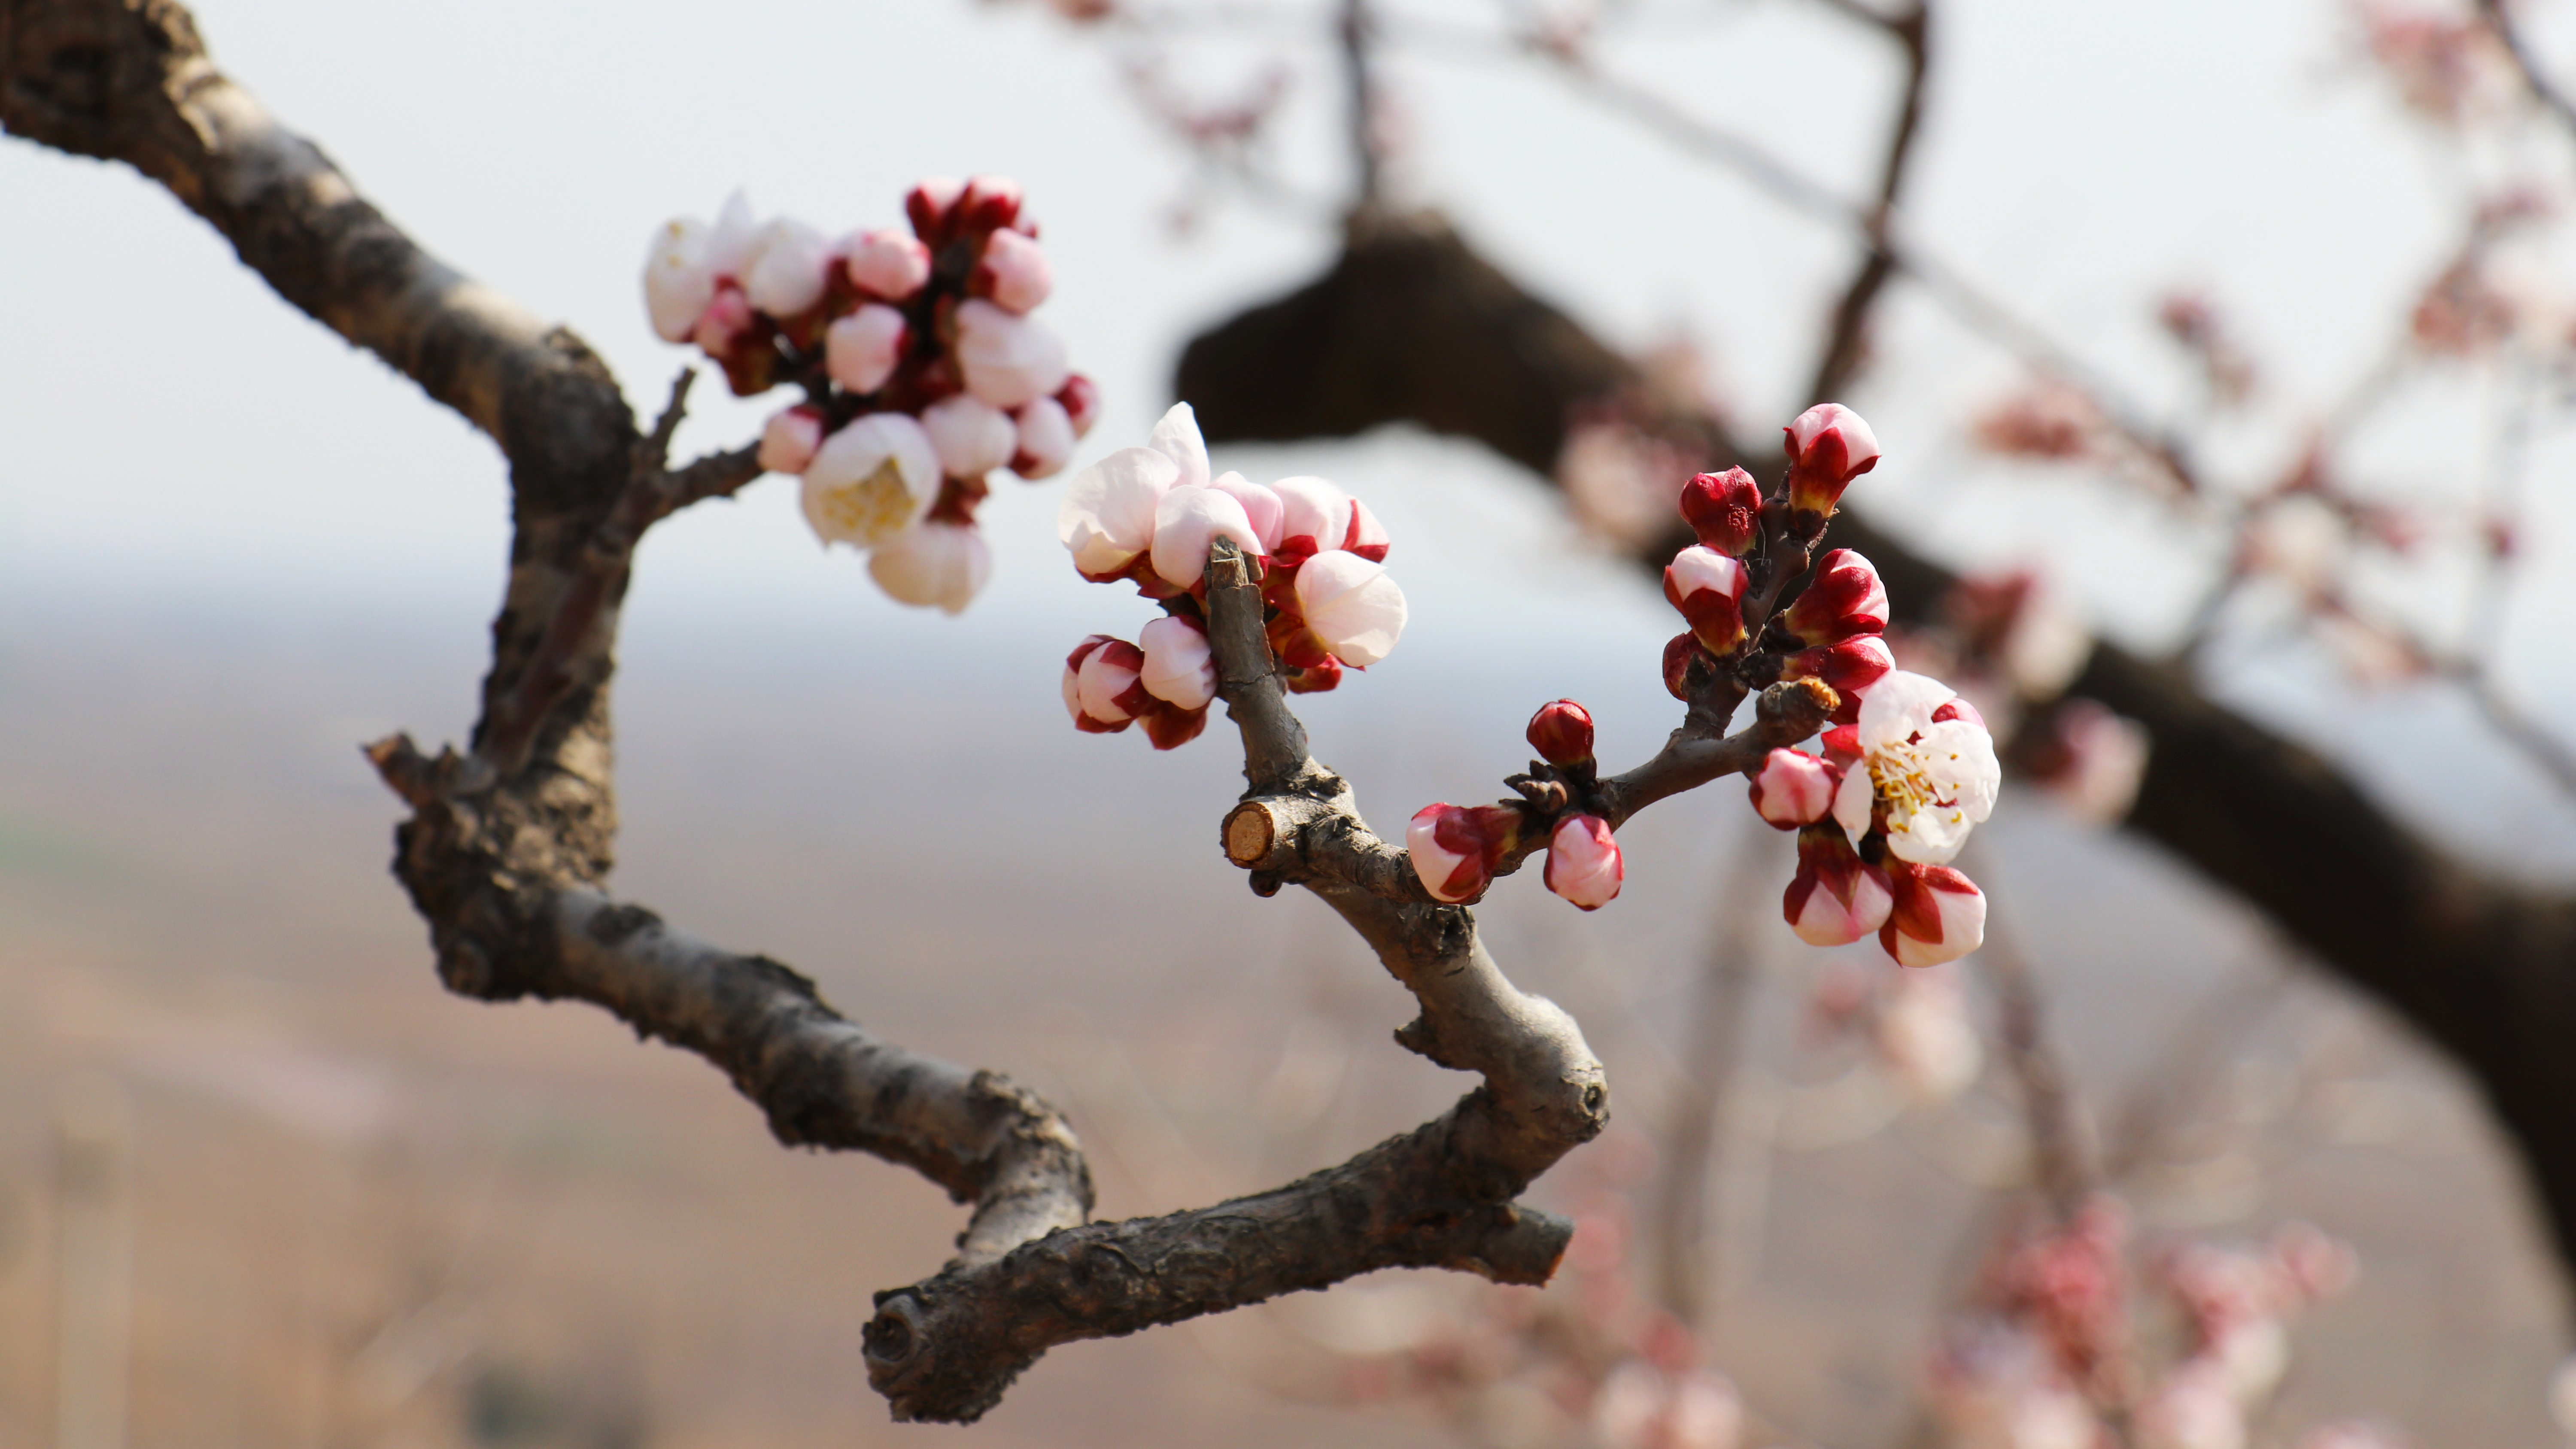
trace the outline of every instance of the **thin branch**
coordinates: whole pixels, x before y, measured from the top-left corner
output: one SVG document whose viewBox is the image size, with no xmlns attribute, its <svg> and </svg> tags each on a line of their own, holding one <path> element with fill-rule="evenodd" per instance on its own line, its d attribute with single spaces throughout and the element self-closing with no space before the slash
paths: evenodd
<svg viewBox="0 0 2576 1449">
<path fill-rule="evenodd" d="M 2563 125 L 2576 133 L 2576 104 L 2542 69 L 2512 16 L 2506 0 L 2476 0 L 2480 15 L 2501 42 L 2522 80 L 2536 101 Z"/>
<path fill-rule="evenodd" d="M 1891 16 L 1860 6 L 1856 0 L 1823 0 L 1832 7 L 1876 26 L 1898 43 L 1905 57 L 1906 77 L 1885 147 L 1875 205 L 1868 222 L 1861 262 L 1838 298 L 1806 397 L 1810 403 L 1831 400 L 1842 394 L 1865 361 L 1871 323 L 1878 303 L 1896 270 L 1896 259 L 1886 244 L 1889 224 L 1915 155 L 1930 71 L 1930 2 L 1918 0 L 1902 14 Z"/>
</svg>

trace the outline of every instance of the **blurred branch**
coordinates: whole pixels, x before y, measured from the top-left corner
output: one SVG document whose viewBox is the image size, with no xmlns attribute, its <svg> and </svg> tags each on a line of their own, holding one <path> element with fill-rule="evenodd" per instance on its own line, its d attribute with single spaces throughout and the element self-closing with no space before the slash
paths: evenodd
<svg viewBox="0 0 2576 1449">
<path fill-rule="evenodd" d="M 2532 96 L 2564 126 L 2576 132 L 2576 104 L 2543 71 L 2511 13 L 2508 0 L 2476 0 L 2479 13 L 2497 36 Z"/>
<path fill-rule="evenodd" d="M 1899 44 L 1905 58 L 1906 76 L 1886 141 L 1875 205 L 1867 220 L 1862 260 L 1832 309 L 1823 346 L 1805 397 L 1810 402 L 1831 400 L 1841 395 L 1866 361 L 1870 328 L 1878 302 L 1898 265 L 1887 243 L 1889 223 L 1904 186 L 1915 151 L 1930 72 L 1930 0 L 1918 0 L 1900 14 L 1888 15 L 1860 6 L 1856 0 L 1824 0 L 1830 7 L 1876 26 Z"/>
</svg>

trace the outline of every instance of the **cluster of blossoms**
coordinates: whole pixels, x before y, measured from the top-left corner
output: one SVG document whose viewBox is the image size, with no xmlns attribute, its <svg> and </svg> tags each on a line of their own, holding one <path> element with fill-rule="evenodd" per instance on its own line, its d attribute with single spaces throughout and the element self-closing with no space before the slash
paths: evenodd
<svg viewBox="0 0 2576 1449">
<path fill-rule="evenodd" d="M 1690 627 L 1665 647 L 1662 672 L 1669 692 L 1688 703 L 1726 690 L 1728 702 L 1778 681 L 1816 680 L 1836 701 L 1819 753 L 1777 748 L 1753 775 L 1752 805 L 1767 823 L 1799 833 L 1799 868 L 1784 901 L 1784 915 L 1802 939 L 1820 946 L 1847 944 L 1873 933 L 1904 966 L 1933 966 L 1970 953 L 1983 941 L 1984 896 L 1948 863 L 1992 808 L 2001 778 L 1992 738 L 1974 706 L 1942 682 L 1898 668 L 1886 642 L 1887 596 L 1872 564 L 1850 549 L 1808 560 L 1850 482 L 1876 465 L 1880 451 L 1866 423 L 1844 406 L 1823 403 L 1784 429 L 1789 468 L 1780 489 L 1768 497 L 1744 469 L 1697 475 L 1680 492 L 1679 511 L 1700 541 L 1679 551 L 1664 573 L 1664 594 Z M 1428 892 L 1441 901 L 1473 901 L 1526 842 L 1545 839 L 1549 888 L 1588 911 L 1617 896 L 1623 871 L 1618 847 L 1599 803 L 1589 713 L 1561 700 L 1532 720 L 1528 738 L 1544 760 L 1511 782 L 1524 799 L 1487 807 L 1426 806 L 1407 831 L 1414 866 Z M 1773 613 L 1780 592 L 1803 575 L 1808 580 L 1793 600 Z"/>
<path fill-rule="evenodd" d="M 2005 1449 L 2099 1449 L 2110 1405 L 2130 1405 L 2131 1440 L 2142 1449 L 2245 1449 L 2250 1415 L 2279 1385 L 2290 1361 L 2286 1324 L 2309 1308 L 2343 1291 L 2355 1274 L 2351 1250 L 2302 1223 L 2284 1228 L 2267 1246 L 2249 1251 L 2190 1242 L 2173 1246 L 2149 1260 L 2144 1281 L 2176 1307 L 2182 1335 L 2176 1351 L 2141 1393 L 2131 1388 L 2126 1214 L 2112 1201 L 2096 1200 L 2061 1229 L 2009 1243 L 1985 1271 L 1975 1311 L 1949 1325 L 1929 1364 L 1930 1398 L 1954 1442 Z M 2349 1423 L 2323 1426 L 2301 1443 L 2351 1449 L 2391 1442 L 2383 1430 Z"/>
<path fill-rule="evenodd" d="M 1064 344 L 1028 314 L 1050 294 L 1051 272 L 1015 182 L 982 176 L 966 181 L 924 180 L 904 200 L 911 232 L 878 228 L 833 241 L 792 218 L 758 224 L 738 193 L 713 224 L 676 219 L 657 233 L 647 258 L 643 284 L 652 324 L 665 341 L 695 344 L 722 367 L 735 394 L 750 397 L 784 384 L 801 388 L 806 400 L 769 418 L 758 458 L 769 471 L 802 475 L 804 514 L 820 538 L 870 552 L 870 574 L 896 600 L 959 612 L 990 574 L 989 553 L 973 522 L 990 473 L 1003 467 L 1033 481 L 1059 471 L 1098 413 L 1097 393 L 1089 380 L 1068 370 Z"/>
<path fill-rule="evenodd" d="M 1057 531 L 1083 578 L 1100 583 L 1130 582 L 1166 610 L 1132 642 L 1095 633 L 1067 657 L 1062 697 L 1077 729 L 1114 734 L 1139 721 L 1156 749 L 1172 749 L 1200 733 L 1218 686 L 1207 623 L 1205 573 L 1216 539 L 1229 538 L 1254 560 L 1263 600 L 1268 641 L 1295 692 L 1336 688 L 1346 667 L 1364 669 L 1388 656 L 1407 622 L 1407 601 L 1382 565 L 1390 544 L 1386 532 L 1363 503 L 1321 478 L 1292 477 L 1264 486 L 1233 472 L 1213 475 L 1192 408 L 1181 402 L 1159 420 L 1146 445 L 1121 449 L 1075 475 L 1060 509 Z"/>
</svg>

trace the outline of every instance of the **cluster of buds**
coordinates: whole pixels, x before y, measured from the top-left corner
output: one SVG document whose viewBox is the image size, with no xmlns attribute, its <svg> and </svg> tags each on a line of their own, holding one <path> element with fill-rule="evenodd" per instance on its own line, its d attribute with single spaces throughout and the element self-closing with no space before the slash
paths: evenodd
<svg viewBox="0 0 2576 1449">
<path fill-rule="evenodd" d="M 1691 627 L 1665 648 L 1666 687 L 1684 701 L 1719 682 L 1752 689 L 1780 680 L 1818 680 L 1836 698 L 1821 754 L 1793 748 L 1774 749 L 1752 778 L 1751 803 L 1766 823 L 1799 833 L 1798 868 L 1784 898 L 1784 915 L 1801 939 L 1818 946 L 1844 945 L 1873 933 L 1901 965 L 1926 966 L 1962 957 L 1983 942 L 1984 898 L 1971 881 L 1947 864 L 1991 811 L 2001 778 L 1992 738 L 1974 707 L 1937 679 L 1897 669 L 1883 636 L 1890 616 L 1884 587 L 1868 559 L 1846 548 L 1826 552 L 1808 571 L 1808 557 L 1851 481 L 1874 466 L 1881 453 L 1867 425 L 1846 407 L 1822 403 L 1785 429 L 1790 466 L 1782 487 L 1768 498 L 1742 469 L 1696 476 L 1681 493 L 1680 512 L 1700 541 L 1678 552 L 1665 574 L 1665 596 Z M 1771 610 L 1778 594 L 1802 572 L 1808 582 L 1785 607 Z"/>
<path fill-rule="evenodd" d="M 1063 695 L 1078 729 L 1113 734 L 1142 719 L 1156 748 L 1170 749 L 1199 734 L 1217 686 L 1206 623 L 1205 572 L 1217 538 L 1231 539 L 1252 561 L 1260 585 L 1268 642 L 1296 692 L 1330 691 L 1348 668 L 1364 669 L 1389 655 L 1408 619 L 1405 597 L 1383 567 L 1390 541 L 1368 507 L 1325 479 L 1297 476 L 1261 486 L 1234 472 L 1213 475 L 1193 410 L 1183 402 L 1168 410 L 1143 446 L 1121 449 L 1075 475 L 1059 512 L 1058 534 L 1084 578 L 1099 583 L 1130 582 L 1167 611 L 1133 644 L 1099 635 L 1087 640 L 1069 657 Z"/>
<path fill-rule="evenodd" d="M 1543 820 L 1546 833 L 1545 883 L 1552 892 L 1589 912 L 1617 897 L 1624 879 L 1624 862 L 1599 800 L 1593 718 L 1581 704 L 1561 699 L 1540 708 L 1529 722 L 1525 737 L 1542 759 L 1533 762 L 1532 773 L 1509 779 L 1525 798 L 1517 802 L 1470 808 L 1436 802 L 1415 813 L 1407 827 L 1408 854 L 1418 877 L 1434 900 L 1466 904 L 1483 896 L 1499 867 L 1518 856 L 1526 833 Z"/>
<path fill-rule="evenodd" d="M 722 367 L 737 396 L 795 385 L 806 399 L 769 418 L 758 453 L 765 470 L 802 475 L 804 514 L 820 539 L 869 552 L 871 576 L 898 601 L 960 612 L 989 575 L 990 556 L 973 520 L 991 472 L 1005 467 L 1032 481 L 1060 471 L 1099 410 L 1090 380 L 1068 371 L 1064 344 L 1029 314 L 1052 289 L 1049 265 L 1014 182 L 981 176 L 968 181 L 924 180 L 905 197 L 910 235 L 888 227 L 832 240 L 793 218 L 758 223 L 737 193 L 713 224 L 678 218 L 657 233 L 645 263 L 644 290 L 654 330 L 668 342 L 695 344 Z"/>
</svg>

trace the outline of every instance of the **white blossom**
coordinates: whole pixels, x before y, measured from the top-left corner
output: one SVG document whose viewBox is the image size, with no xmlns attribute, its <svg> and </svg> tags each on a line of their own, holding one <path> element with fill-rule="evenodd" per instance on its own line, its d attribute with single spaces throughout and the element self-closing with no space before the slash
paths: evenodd
<svg viewBox="0 0 2576 1449">
<path fill-rule="evenodd" d="M 937 402 L 922 411 L 920 419 L 947 476 L 977 480 L 1010 462 L 1018 447 L 1017 429 L 1007 414 L 964 393 Z"/>
<path fill-rule="evenodd" d="M 990 552 L 979 530 L 970 524 L 924 521 L 877 548 L 870 557 L 869 572 L 882 589 L 899 602 L 919 606 L 934 606 L 951 615 L 960 614 L 985 583 L 991 570 Z"/>
<path fill-rule="evenodd" d="M 1078 569 L 1089 577 L 1103 577 L 1114 574 L 1154 545 L 1157 506 L 1180 478 L 1180 467 L 1169 455 L 1148 447 L 1130 447 L 1116 452 L 1075 474 L 1059 507 L 1058 538 L 1073 554 Z"/>
<path fill-rule="evenodd" d="M 932 269 L 929 250 L 920 240 L 893 229 L 879 229 L 855 235 L 843 243 L 843 266 L 853 285 L 875 297 L 898 302 L 910 298 L 927 283 Z"/>
<path fill-rule="evenodd" d="M 825 439 L 803 476 L 802 503 L 808 522 L 825 542 L 844 542 L 865 550 L 879 546 L 913 526 L 935 501 L 942 477 L 936 453 L 919 423 L 906 414 L 882 412 L 859 417 Z"/>
<path fill-rule="evenodd" d="M 1397 642 L 1409 616 L 1405 597 L 1380 564 L 1350 552 L 1336 550 L 1317 555 L 1299 567 L 1293 586 L 1307 628 L 1346 664 L 1365 668 L 1385 659 Z"/>
<path fill-rule="evenodd" d="M 1847 771 L 1834 801 L 1834 818 L 1856 837 L 1870 829 L 1874 803 L 1885 808 L 1887 849 L 1901 861 L 1938 865 L 1954 858 L 1974 825 L 1988 818 L 2000 786 L 2000 769 L 1991 736 L 1972 711 L 1959 707 L 1956 692 L 1936 679 L 1896 670 L 1875 681 L 1863 695 L 1857 730 L 1860 760 Z"/>
<path fill-rule="evenodd" d="M 954 353 L 967 391 L 986 403 L 1007 411 L 1054 392 L 1065 383 L 1069 371 L 1064 343 L 1043 325 L 980 298 L 961 301 L 954 314 L 956 333 Z"/>
<path fill-rule="evenodd" d="M 1206 448 L 1191 405 L 1183 401 L 1175 404 L 1158 420 L 1149 437 L 1147 445 L 1171 458 L 1180 468 L 1176 483 L 1183 486 L 1206 486 L 1212 479 Z"/>
<path fill-rule="evenodd" d="M 1230 471 L 1213 479 L 1209 486 L 1234 498 L 1242 507 L 1260 542 L 1260 551 L 1266 555 L 1275 552 L 1281 536 L 1283 502 L 1273 489 L 1249 482 L 1241 473 Z"/>
<path fill-rule="evenodd" d="M 1202 580 L 1215 538 L 1229 537 L 1248 552 L 1261 553 L 1261 542 L 1241 503 L 1229 494 L 1212 487 L 1175 486 L 1163 494 L 1156 506 L 1151 553 L 1152 568 L 1166 583 L 1187 590 Z"/>
<path fill-rule="evenodd" d="M 1344 546 L 1350 538 L 1354 501 L 1346 491 L 1323 478 L 1300 476 L 1278 480 L 1269 487 L 1280 500 L 1283 508 L 1280 545 L 1272 551 L 1305 556 Z"/>
</svg>

